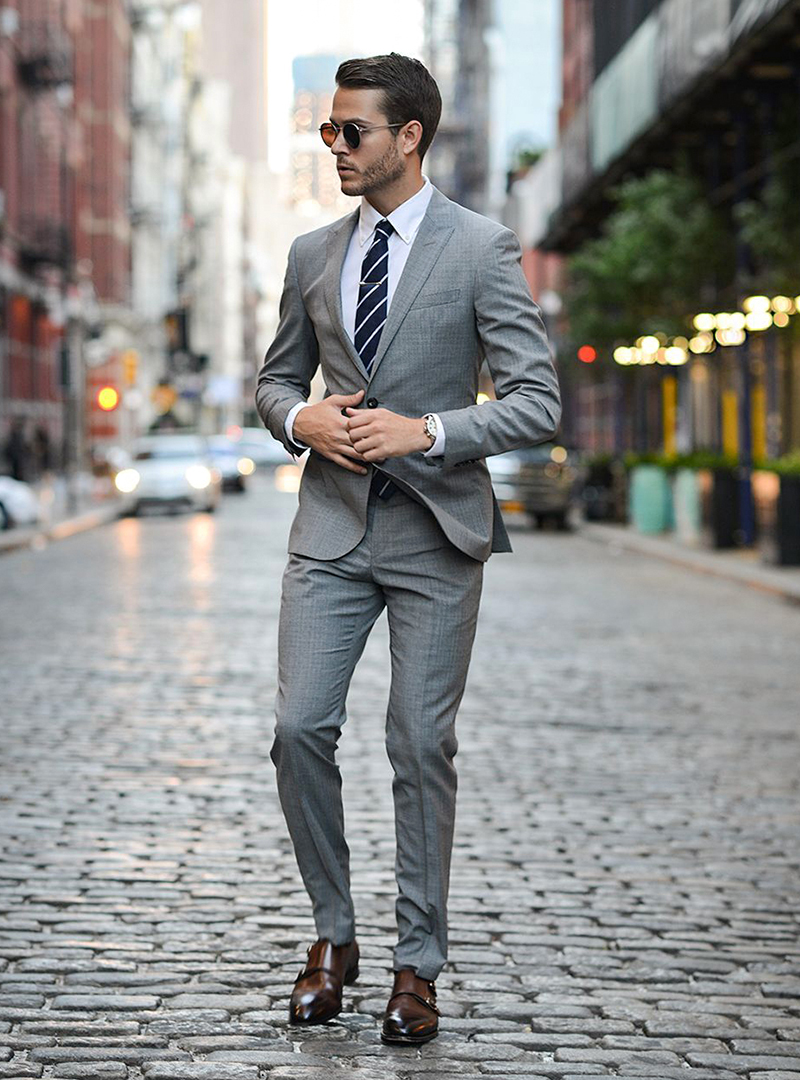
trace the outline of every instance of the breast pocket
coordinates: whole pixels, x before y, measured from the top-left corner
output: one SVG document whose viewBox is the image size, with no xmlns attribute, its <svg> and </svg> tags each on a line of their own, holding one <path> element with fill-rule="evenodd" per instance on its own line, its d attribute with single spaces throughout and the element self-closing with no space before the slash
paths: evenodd
<svg viewBox="0 0 800 1080">
<path fill-rule="evenodd" d="M 412 306 L 412 310 L 453 303 L 458 300 L 461 294 L 461 289 L 454 289 L 433 291 L 420 294 L 414 302 Z"/>
</svg>

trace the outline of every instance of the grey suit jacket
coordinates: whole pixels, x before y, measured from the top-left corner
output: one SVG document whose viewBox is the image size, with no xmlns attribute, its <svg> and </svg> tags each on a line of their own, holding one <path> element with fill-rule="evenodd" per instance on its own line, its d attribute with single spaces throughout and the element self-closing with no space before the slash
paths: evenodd
<svg viewBox="0 0 800 1080">
<path fill-rule="evenodd" d="M 369 375 L 342 324 L 340 272 L 359 211 L 296 239 L 290 251 L 277 331 L 257 378 L 255 405 L 268 430 L 292 452 L 299 452 L 286 439 L 283 425 L 292 406 L 307 399 L 312 378 L 320 364 L 328 393 L 351 394 L 364 388 L 363 407 L 382 407 L 407 416 L 439 415 L 445 430 L 445 455 L 431 458 L 420 453 L 389 459 L 380 469 L 405 491 L 430 508 L 450 541 L 469 556 L 485 562 L 492 551 L 512 550 L 492 490 L 485 457 L 549 440 L 556 432 L 561 410 L 558 382 L 541 319 L 521 269 L 519 244 L 513 232 L 454 203 L 435 188 L 392 300 Z M 338 558 L 353 548 L 364 535 L 371 475 L 355 474 L 311 451 L 300 486 L 299 505 L 289 536 L 289 552 L 325 560 Z M 486 358 L 498 400 L 476 405 L 480 367 Z"/>
</svg>

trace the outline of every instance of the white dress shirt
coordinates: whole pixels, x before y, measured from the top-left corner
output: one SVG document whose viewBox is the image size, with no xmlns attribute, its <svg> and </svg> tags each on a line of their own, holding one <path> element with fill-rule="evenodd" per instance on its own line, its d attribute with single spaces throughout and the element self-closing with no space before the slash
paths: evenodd
<svg viewBox="0 0 800 1080">
<path fill-rule="evenodd" d="M 389 214 L 386 218 L 395 229 L 388 239 L 388 280 L 387 312 L 420 225 L 426 213 L 433 191 L 432 185 L 427 177 L 423 177 L 424 183 L 421 189 Z M 375 227 L 384 217 L 362 196 L 358 223 L 353 232 L 343 264 L 341 275 L 341 304 L 344 327 L 350 338 L 354 340 L 361 268 L 364 257 L 374 237 Z M 434 413 L 437 425 L 437 438 L 424 456 L 438 456 L 445 453 L 445 434 L 440 418 Z M 286 418 L 284 429 L 288 439 L 296 445 L 303 446 L 293 438 L 294 420 L 298 412 L 310 403 L 300 402 L 292 408 Z"/>
</svg>

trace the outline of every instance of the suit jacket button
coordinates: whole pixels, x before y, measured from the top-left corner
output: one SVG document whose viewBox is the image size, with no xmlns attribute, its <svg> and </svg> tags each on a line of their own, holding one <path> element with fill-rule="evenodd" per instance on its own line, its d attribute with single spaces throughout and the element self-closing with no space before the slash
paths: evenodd
<svg viewBox="0 0 800 1080">
<path fill-rule="evenodd" d="M 377 408 L 379 403 L 377 399 L 373 397 L 368 398 L 366 403 L 368 408 Z"/>
</svg>

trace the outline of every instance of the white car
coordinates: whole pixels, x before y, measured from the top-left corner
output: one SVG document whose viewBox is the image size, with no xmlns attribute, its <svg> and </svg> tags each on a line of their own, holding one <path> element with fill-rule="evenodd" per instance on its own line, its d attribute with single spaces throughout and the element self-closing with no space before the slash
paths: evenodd
<svg viewBox="0 0 800 1080">
<path fill-rule="evenodd" d="M 133 444 L 131 466 L 122 469 L 115 475 L 115 486 L 125 498 L 124 513 L 135 514 L 145 507 L 162 506 L 175 512 L 181 507 L 213 513 L 218 505 L 221 493 L 221 474 L 210 455 L 207 441 L 201 435 L 180 433 L 144 436 Z"/>
<path fill-rule="evenodd" d="M 7 476 L 0 476 L 0 529 L 6 529 L 16 526 L 37 524 L 41 518 L 41 509 L 40 504 L 33 489 L 26 483 Z"/>
<path fill-rule="evenodd" d="M 241 454 L 246 455 L 259 467 L 273 467 L 294 462 L 293 457 L 288 453 L 283 444 L 276 440 L 266 429 L 253 427 L 245 427 L 238 436 L 230 436 L 237 445 Z"/>
<path fill-rule="evenodd" d="M 223 435 L 209 437 L 208 443 L 211 455 L 221 473 L 223 491 L 229 490 L 243 493 L 246 489 L 247 478 L 253 475 L 256 469 L 256 465 L 252 458 L 244 453 L 239 443 Z"/>
</svg>

